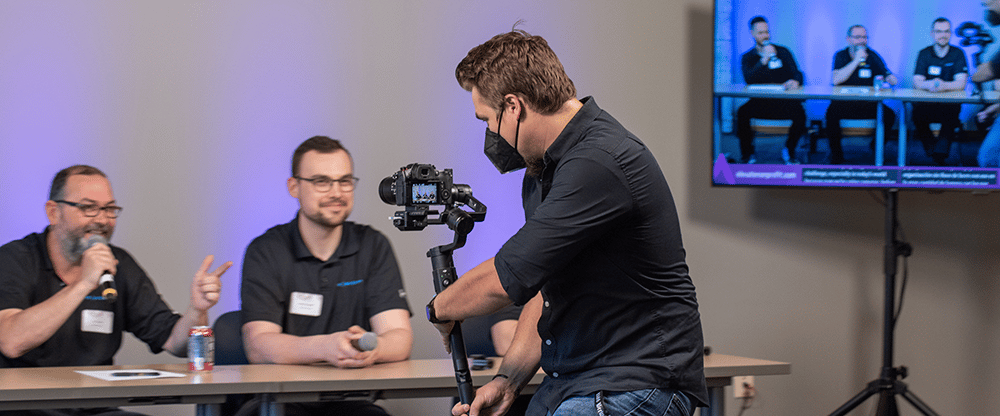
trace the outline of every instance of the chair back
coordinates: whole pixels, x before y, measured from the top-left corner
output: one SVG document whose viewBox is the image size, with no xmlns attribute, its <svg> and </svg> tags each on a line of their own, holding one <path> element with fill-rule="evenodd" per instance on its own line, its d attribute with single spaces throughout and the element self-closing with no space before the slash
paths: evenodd
<svg viewBox="0 0 1000 416">
<path fill-rule="evenodd" d="M 249 364 L 244 347 L 242 332 L 242 318 L 240 310 L 225 313 L 217 318 L 213 325 L 213 330 L 215 338 L 215 365 L 234 365 Z"/>
<path fill-rule="evenodd" d="M 843 136 L 875 136 L 877 127 L 875 119 L 842 119 L 840 123 Z"/>
<path fill-rule="evenodd" d="M 750 122 L 751 124 L 751 128 L 755 133 L 773 135 L 788 135 L 790 128 L 792 124 L 792 120 L 772 119 L 762 119 L 752 118 Z"/>
</svg>

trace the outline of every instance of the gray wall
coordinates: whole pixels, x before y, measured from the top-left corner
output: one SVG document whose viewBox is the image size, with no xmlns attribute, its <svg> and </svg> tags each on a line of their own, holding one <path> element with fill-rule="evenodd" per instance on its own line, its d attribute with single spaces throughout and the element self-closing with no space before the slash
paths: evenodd
<svg viewBox="0 0 1000 416">
<path fill-rule="evenodd" d="M 457 1 L 127 2 L 109 1 L 0 1 L 0 195 L 0 234 L 5 242 L 43 228 L 43 205 L 47 183 L 56 170 L 74 163 L 92 163 L 107 170 L 125 211 L 114 239 L 142 263 L 172 306 L 184 309 L 190 276 L 205 253 L 238 262 L 225 277 L 225 299 L 212 316 L 238 307 L 239 262 L 247 242 L 270 226 L 291 219 L 296 205 L 283 189 L 292 148 L 310 135 L 325 134 L 345 140 L 355 157 L 362 183 L 353 220 L 377 226 L 393 241 L 415 312 L 415 358 L 446 358 L 433 328 L 420 317 L 422 304 L 432 295 L 426 249 L 451 240 L 445 229 L 402 234 L 385 220 L 395 208 L 380 203 L 373 190 L 379 179 L 406 163 L 420 161 L 455 168 L 457 181 L 470 184 L 491 211 L 455 258 L 461 272 L 489 256 L 519 224 L 517 177 L 499 177 L 481 154 L 483 124 L 473 119 L 470 97 L 454 83 L 453 68 L 469 49 L 524 18 L 523 29 L 547 37 L 583 96 L 590 95 L 651 146 L 671 184 L 678 206 L 692 273 L 698 290 L 707 344 L 717 352 L 792 362 L 792 376 L 758 377 L 758 398 L 745 415 L 828 414 L 876 377 L 881 361 L 883 207 L 876 192 L 819 190 L 728 189 L 710 188 L 712 0 L 500 2 Z M 904 232 L 914 248 L 904 308 L 897 330 L 896 363 L 910 366 L 910 388 L 942 414 L 991 414 L 988 397 L 1000 394 L 998 346 L 996 195 L 903 192 L 899 210 Z M 388 402 L 397 415 L 447 414 L 445 398 Z M 119 363 L 183 362 L 165 355 L 153 356 L 131 337 L 117 358 Z M 151 414 L 190 414 L 190 406 L 142 409 Z M 854 414 L 871 414 L 872 400 Z M 903 414 L 916 414 L 903 402 Z"/>
</svg>

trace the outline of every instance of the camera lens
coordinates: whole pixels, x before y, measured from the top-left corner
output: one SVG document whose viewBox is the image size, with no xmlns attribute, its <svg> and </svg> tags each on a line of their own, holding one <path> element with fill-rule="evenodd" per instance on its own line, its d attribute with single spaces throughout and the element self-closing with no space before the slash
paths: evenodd
<svg viewBox="0 0 1000 416">
<path fill-rule="evenodd" d="M 385 178 L 380 182 L 378 191 L 379 195 L 383 202 L 392 205 L 397 205 L 397 200 L 395 192 L 395 180 L 394 176 L 390 176 Z"/>
</svg>

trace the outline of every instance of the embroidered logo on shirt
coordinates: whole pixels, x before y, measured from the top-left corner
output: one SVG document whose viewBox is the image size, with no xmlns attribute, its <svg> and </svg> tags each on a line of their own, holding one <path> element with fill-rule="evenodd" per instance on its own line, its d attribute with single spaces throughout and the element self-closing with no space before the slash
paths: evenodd
<svg viewBox="0 0 1000 416">
<path fill-rule="evenodd" d="M 343 287 L 355 285 L 359 284 L 363 282 L 363 278 L 362 280 L 359 280 L 344 282 L 339 283 L 335 286 L 339 287 Z"/>
</svg>

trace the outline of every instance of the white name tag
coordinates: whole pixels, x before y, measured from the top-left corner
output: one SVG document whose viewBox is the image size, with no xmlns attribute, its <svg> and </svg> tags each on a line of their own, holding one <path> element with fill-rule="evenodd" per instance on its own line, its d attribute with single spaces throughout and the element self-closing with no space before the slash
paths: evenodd
<svg viewBox="0 0 1000 416">
<path fill-rule="evenodd" d="M 858 74 L 860 78 L 865 78 L 865 79 L 873 77 L 872 76 L 872 70 L 869 68 L 863 68 L 858 70 Z"/>
<path fill-rule="evenodd" d="M 778 69 L 782 67 L 782 61 L 779 59 L 773 59 L 769 61 L 768 65 L 769 69 Z"/>
<path fill-rule="evenodd" d="M 319 294 L 312 294 L 301 292 L 291 292 L 289 313 L 297 315 L 300 315 L 316 317 L 320 315 L 323 303 L 323 296 Z"/>
<path fill-rule="evenodd" d="M 940 76 L 942 71 L 942 68 L 938 66 L 929 66 L 928 69 L 928 74 L 934 76 Z"/>
<path fill-rule="evenodd" d="M 107 334 L 111 334 L 112 332 L 114 319 L 114 313 L 110 311 L 96 310 L 83 310 L 82 313 L 81 330 L 84 332 L 89 332 Z"/>
</svg>

